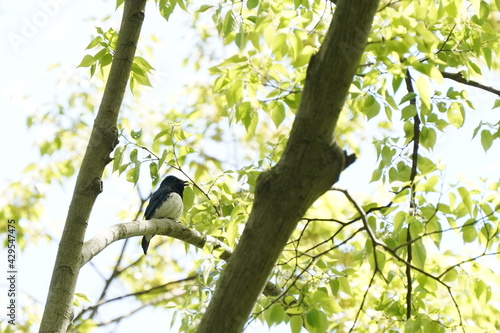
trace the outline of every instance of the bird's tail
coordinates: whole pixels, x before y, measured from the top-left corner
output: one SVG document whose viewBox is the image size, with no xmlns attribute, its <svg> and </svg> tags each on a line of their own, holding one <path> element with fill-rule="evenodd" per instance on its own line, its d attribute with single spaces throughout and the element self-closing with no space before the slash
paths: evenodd
<svg viewBox="0 0 500 333">
<path fill-rule="evenodd" d="M 149 246 L 150 240 L 151 240 L 153 236 L 147 235 L 145 236 L 143 236 L 141 244 L 145 255 L 147 254 L 147 251 Z"/>
</svg>

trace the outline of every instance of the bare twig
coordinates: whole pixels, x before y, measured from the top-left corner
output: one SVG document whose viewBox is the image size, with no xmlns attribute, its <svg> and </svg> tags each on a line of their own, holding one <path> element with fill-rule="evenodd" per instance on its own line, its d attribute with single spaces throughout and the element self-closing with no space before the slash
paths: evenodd
<svg viewBox="0 0 500 333">
<path fill-rule="evenodd" d="M 471 80 L 465 79 L 461 73 L 450 73 L 442 71 L 441 72 L 441 73 L 443 77 L 466 85 L 484 90 L 494 94 L 498 96 L 500 96 L 500 90 L 494 88 L 489 86 L 484 85 L 478 82 Z"/>
<path fill-rule="evenodd" d="M 350 332 L 352 332 L 353 331 L 355 327 L 360 314 L 362 310 L 367 297 L 369 291 L 374 281 L 377 271 L 374 271 L 369 282 L 368 287 L 367 287 L 363 296 L 362 301 L 359 307 L 352 325 L 349 331 Z"/>
</svg>

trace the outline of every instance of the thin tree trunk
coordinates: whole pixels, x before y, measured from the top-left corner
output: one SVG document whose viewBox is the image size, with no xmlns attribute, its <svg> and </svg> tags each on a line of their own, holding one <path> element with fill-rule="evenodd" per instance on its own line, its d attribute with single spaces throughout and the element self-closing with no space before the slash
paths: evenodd
<svg viewBox="0 0 500 333">
<path fill-rule="evenodd" d="M 77 179 L 67 218 L 58 251 L 40 329 L 40 332 L 66 332 L 73 316 L 73 298 L 82 258 L 81 252 L 90 214 L 96 198 L 102 191 L 102 182 L 101 178 L 105 167 L 111 161 L 110 156 L 118 141 L 117 119 L 127 84 L 136 49 L 137 43 L 144 18 L 144 9 L 146 0 L 126 0 L 116 51 L 102 100 Z"/>
<path fill-rule="evenodd" d="M 345 157 L 343 152 L 334 142 L 334 130 L 351 82 L 359 64 L 379 1 L 375 0 L 343 0 L 338 2 L 330 28 L 320 50 L 310 61 L 302 100 L 292 128 L 289 141 L 282 157 L 275 167 L 264 173 L 258 178 L 253 208 L 245 229 L 239 243 L 219 281 L 214 295 L 198 328 L 197 333 L 211 333 L 215 332 L 234 333 L 241 332 L 258 297 L 262 291 L 274 266 L 297 223 L 312 203 L 335 183 L 345 166 Z"/>
</svg>

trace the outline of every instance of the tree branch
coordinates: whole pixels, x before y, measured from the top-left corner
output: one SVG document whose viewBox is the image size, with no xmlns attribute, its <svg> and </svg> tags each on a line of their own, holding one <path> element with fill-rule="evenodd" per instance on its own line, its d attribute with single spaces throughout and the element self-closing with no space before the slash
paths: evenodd
<svg viewBox="0 0 500 333">
<path fill-rule="evenodd" d="M 445 78 L 453 80 L 460 83 L 484 90 L 497 95 L 498 96 L 500 96 L 500 90 L 493 88 L 494 87 L 487 86 L 475 81 L 465 79 L 461 73 L 450 73 L 442 71 L 441 72 L 442 76 Z"/>
<path fill-rule="evenodd" d="M 92 208 L 97 197 L 102 191 L 102 182 L 101 178 L 105 167 L 111 161 L 110 154 L 118 142 L 117 119 L 131 69 L 142 24 L 144 20 L 144 11 L 146 0 L 126 0 L 116 50 L 103 96 L 80 168 L 55 262 L 44 312 L 40 327 L 40 332 L 66 332 L 73 317 L 73 298 L 80 268 L 80 261 L 83 242 Z"/>
<path fill-rule="evenodd" d="M 259 295 L 266 284 L 275 264 L 299 221 L 314 201 L 328 190 L 337 180 L 347 164 L 345 154 L 334 142 L 335 128 L 346 97 L 361 58 L 379 2 L 375 0 L 358 0 L 354 1 L 338 1 L 330 27 L 318 53 L 312 57 L 307 70 L 307 76 L 302 97 L 286 147 L 280 160 L 274 167 L 260 175 L 257 181 L 253 207 L 244 231 L 232 257 L 218 282 L 214 295 L 198 328 L 197 333 L 223 332 L 228 333 L 241 332 Z"/>
<path fill-rule="evenodd" d="M 201 249 L 208 245 L 212 246 L 214 250 L 222 249 L 222 253 L 218 256 L 223 260 L 228 261 L 234 251 L 227 245 L 211 236 L 202 234 L 170 219 L 155 219 L 139 221 L 134 221 L 116 224 L 104 230 L 83 244 L 81 262 L 82 267 L 108 246 L 116 241 L 146 234 L 163 235 L 178 239 Z M 269 281 L 264 288 L 263 294 L 267 296 L 277 296 L 283 293 L 282 289 Z"/>
<path fill-rule="evenodd" d="M 220 256 L 221 259 L 226 260 L 231 256 L 232 250 L 229 246 L 218 240 L 210 236 L 204 236 L 196 230 L 192 230 L 171 219 L 167 218 L 165 219 L 155 219 L 139 221 L 134 221 L 116 224 L 101 232 L 83 244 L 81 266 L 84 265 L 108 246 L 116 241 L 136 236 L 141 236 L 147 234 L 163 235 L 178 239 L 193 245 L 199 248 L 203 248 L 207 244 L 211 244 L 215 249 L 222 248 L 223 252 Z"/>
<path fill-rule="evenodd" d="M 414 97 L 409 101 L 411 106 L 412 104 L 415 109 L 413 132 L 413 144 L 412 161 L 410 177 L 411 192 L 410 207 L 412 214 L 414 215 L 417 208 L 415 199 L 416 193 L 415 189 L 416 189 L 415 179 L 417 175 L 418 158 L 419 154 L 418 153 L 420 138 L 420 126 L 421 122 L 416 105 L 416 98 Z M 411 272 L 411 268 L 408 264 L 406 267 L 407 290 L 406 303 L 406 318 L 407 320 L 411 319 L 412 309 L 412 293 L 413 289 Z M 411 226 L 409 222 L 407 229 L 406 242 L 408 243 L 407 250 L 407 262 L 411 264 L 413 255 L 412 250 L 412 241 Z M 414 93 L 414 90 L 409 69 L 407 69 L 405 79 L 408 93 Z"/>
</svg>

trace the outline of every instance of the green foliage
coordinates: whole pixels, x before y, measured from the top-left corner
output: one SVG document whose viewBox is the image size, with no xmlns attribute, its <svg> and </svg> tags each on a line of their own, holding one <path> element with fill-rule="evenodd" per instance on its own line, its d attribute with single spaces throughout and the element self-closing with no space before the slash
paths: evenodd
<svg viewBox="0 0 500 333">
<path fill-rule="evenodd" d="M 115 30 L 111 28 L 106 31 L 97 26 L 96 30 L 98 34 L 89 44 L 86 48 L 87 50 L 97 48 L 100 50 L 94 55 L 85 55 L 78 67 L 90 67 L 90 72 L 91 78 L 95 73 L 96 69 L 99 69 L 102 76 L 105 75 L 104 69 L 112 62 L 118 38 L 118 34 Z M 129 82 L 132 93 L 137 92 L 136 84 L 151 87 L 151 83 L 149 77 L 154 69 L 145 59 L 139 56 L 136 56 L 132 65 Z M 118 2 L 117 7 L 120 5 Z"/>
<path fill-rule="evenodd" d="M 118 37 L 118 33 L 113 29 L 111 28 L 105 31 L 101 28 L 97 27 L 96 30 L 98 34 L 89 44 L 86 48 L 87 50 L 95 48 L 101 48 L 94 56 L 89 55 L 85 55 L 78 67 L 90 67 L 90 73 L 92 77 L 98 67 L 101 71 L 103 74 L 103 68 L 107 66 L 112 62 L 114 50 L 115 50 Z"/>
<path fill-rule="evenodd" d="M 443 142 L 456 130 L 480 150 L 498 152 L 500 122 L 474 118 L 477 112 L 500 107 L 500 99 L 487 105 L 474 94 L 500 66 L 498 54 L 500 26 L 496 20 L 500 3 L 480 1 L 384 1 L 377 14 L 369 41 L 337 127 L 337 142 L 349 151 L 373 150 L 376 160 L 366 162 L 361 171 L 369 175 L 377 190 L 347 197 L 344 193 L 329 191 L 311 207 L 291 238 L 270 278 L 285 293 L 259 299 L 251 318 L 269 326 L 288 325 L 291 332 L 326 332 L 330 331 L 393 332 L 498 331 L 499 276 L 497 268 L 500 249 L 500 182 L 491 176 L 470 180 L 447 178 L 448 169 L 438 157 Z M 320 47 L 335 7 L 328 1 L 250 1 L 201 4 L 179 0 L 155 1 L 160 14 L 168 20 L 177 6 L 192 15 L 199 51 L 193 51 L 185 61 L 210 79 L 189 84 L 177 102 L 150 106 L 144 101 L 124 106 L 119 125 L 120 139 L 105 177 L 115 176 L 133 186 L 154 188 L 166 173 L 174 171 L 193 181 L 184 194 L 185 211 L 182 220 L 189 227 L 235 247 L 251 210 L 257 176 L 279 160 L 300 102 L 310 58 Z M 128 263 L 117 277 L 139 303 L 176 310 L 173 322 L 184 332 L 193 331 L 205 308 L 224 264 L 214 249 L 195 250 L 163 236 L 155 254 Z M 26 168 L 26 175 L 34 183 L 61 182 L 75 174 L 93 117 L 98 89 L 74 93 L 58 106 L 30 116 L 27 123 L 32 131 L 44 126 L 52 132 L 38 144 L 41 161 Z M 1 221 L 11 218 L 39 221 L 46 193 L 33 185 L 12 184 L 5 192 Z M 112 58 L 118 32 L 99 29 L 87 48 L 98 50 L 94 55 L 85 55 L 78 67 L 89 67 L 96 86 L 100 88 Z M 129 87 L 137 93 L 137 84 L 150 87 L 154 68 L 142 56 L 135 57 Z M 48 234 L 35 222 L 21 232 L 21 245 Z M 80 332 L 95 324 L 86 311 L 74 322 Z M 411 319 L 407 318 L 408 281 L 411 285 Z M 461 148 L 453 145 L 447 148 L 461 153 Z M 129 210 L 120 216 L 131 217 Z"/>
</svg>

